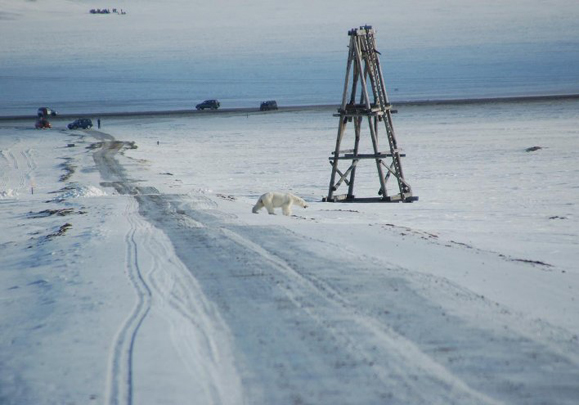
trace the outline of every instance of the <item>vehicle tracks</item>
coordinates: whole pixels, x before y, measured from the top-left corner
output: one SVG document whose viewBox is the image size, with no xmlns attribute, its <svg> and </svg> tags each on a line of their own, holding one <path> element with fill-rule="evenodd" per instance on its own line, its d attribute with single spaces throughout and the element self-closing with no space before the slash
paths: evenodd
<svg viewBox="0 0 579 405">
<path fill-rule="evenodd" d="M 282 227 L 234 225 L 207 197 L 160 194 L 155 189 L 139 189 L 126 178 L 122 166 L 115 161 L 112 144 L 94 159 L 107 167 L 101 172 L 120 193 L 134 195 L 143 222 L 130 225 L 137 240 L 134 250 L 152 257 L 152 268 L 140 278 L 149 288 L 151 305 L 158 305 L 170 324 L 173 344 L 193 376 L 205 376 L 211 383 L 198 389 L 206 403 L 287 403 L 490 404 L 516 401 L 521 398 L 531 404 L 548 403 L 550 392 L 544 388 L 546 371 L 568 395 L 570 405 L 579 393 L 576 383 L 579 373 L 574 357 L 561 355 L 561 349 L 573 348 L 574 344 L 558 341 L 552 344 L 546 338 L 525 333 L 515 316 L 442 278 L 420 276 L 398 267 L 356 256 L 320 240 L 303 238 Z M 119 376 L 118 389 L 112 390 L 122 401 L 133 397 L 120 395 L 122 383 L 131 390 L 131 383 L 124 380 L 122 369 L 113 367 L 112 376 Z M 138 331 L 136 316 L 130 316 L 119 334 L 129 336 L 131 330 Z M 470 310 L 453 314 L 441 305 L 442 301 L 461 306 L 470 306 Z M 145 231 L 149 225 L 162 230 L 168 239 L 160 239 Z M 132 255 L 130 246 L 136 239 L 127 237 L 128 257 Z M 127 351 L 135 350 L 131 345 L 116 343 Z M 121 362 L 122 356 L 115 350 L 114 358 Z M 230 382 L 236 387 L 232 392 L 227 387 Z"/>
<path fill-rule="evenodd" d="M 288 261 L 243 236 L 228 229 L 222 229 L 225 235 L 233 241 L 254 252 L 264 260 L 271 263 L 288 281 L 285 292 L 290 301 L 322 328 L 326 329 L 332 335 L 332 339 L 351 352 L 352 357 L 369 365 L 382 385 L 388 385 L 394 377 L 400 385 L 411 391 L 419 375 L 424 379 L 432 379 L 432 385 L 443 385 L 454 396 L 446 397 L 444 391 L 439 393 L 438 400 L 450 402 L 458 396 L 464 401 L 473 404 L 493 404 L 498 403 L 489 397 L 469 387 L 432 358 L 418 348 L 415 344 L 376 319 L 358 310 L 354 304 L 328 283 L 310 273 L 301 272 Z M 412 400 L 427 403 L 432 393 L 437 391 L 436 386 L 424 389 L 425 397 L 418 391 Z M 347 330 L 332 321 L 332 313 L 349 320 Z M 377 347 L 383 352 L 388 352 L 390 360 L 386 362 L 377 361 L 380 357 Z M 364 342 L 355 339 L 351 332 L 354 327 L 359 333 L 365 336 Z M 325 302 L 320 305 L 320 300 Z"/>
<path fill-rule="evenodd" d="M 136 293 L 136 303 L 132 312 L 124 322 L 116 337 L 111 362 L 110 380 L 108 392 L 108 403 L 112 405 L 133 404 L 133 359 L 135 343 L 138 331 L 151 308 L 151 301 L 152 297 L 151 290 L 144 279 L 139 261 L 138 246 L 135 235 L 144 226 L 136 214 L 136 201 L 130 198 L 124 215 L 128 218 L 130 228 L 125 238 L 126 244 L 126 273 Z"/>
<path fill-rule="evenodd" d="M 244 395 L 231 350 L 232 345 L 229 330 L 214 305 L 206 299 L 200 287 L 189 271 L 172 252 L 171 243 L 142 216 L 143 207 L 151 207 L 150 201 L 158 200 L 158 191 L 153 188 L 140 188 L 128 179 L 122 166 L 116 159 L 116 154 L 123 149 L 123 143 L 114 140 L 113 136 L 97 131 L 89 131 L 103 142 L 94 149 L 93 156 L 105 185 L 113 186 L 120 194 L 130 196 L 123 216 L 128 219 L 129 229 L 125 237 L 126 251 L 125 271 L 137 296 L 134 308 L 122 324 L 115 338 L 111 354 L 107 392 L 107 403 L 111 405 L 132 405 L 143 401 L 142 394 L 135 390 L 137 374 L 142 376 L 143 370 L 136 370 L 136 364 L 139 359 L 138 341 L 146 341 L 147 337 L 140 334 L 144 324 L 149 323 L 165 329 L 167 335 L 163 342 L 165 353 L 175 352 L 181 363 L 161 365 L 168 373 L 174 373 L 188 385 L 188 391 L 199 403 L 216 404 L 236 404 L 243 400 Z M 170 402 L 172 393 L 160 388 L 157 393 L 161 396 L 156 401 L 147 397 L 151 403 Z M 172 402 L 183 403 L 183 398 L 174 398 Z M 158 323 L 161 317 L 164 325 L 169 324 L 169 329 Z M 199 226 L 188 220 L 187 226 Z M 173 369 L 182 367 L 182 371 Z"/>
<path fill-rule="evenodd" d="M 297 235 L 282 227 L 232 225 L 210 210 L 200 210 L 182 203 L 182 195 L 160 195 L 148 201 L 156 207 L 145 207 L 148 218 L 166 231 L 181 259 L 199 282 L 208 297 L 214 300 L 232 331 L 237 349 L 245 356 L 249 375 L 259 375 L 265 391 L 250 397 L 252 403 L 316 402 L 337 403 L 381 403 L 493 404 L 533 398 L 527 402 L 539 404 L 549 400 L 549 391 L 544 389 L 545 367 L 551 370 L 549 375 L 570 392 L 579 393 L 574 381 L 579 375 L 575 356 L 566 354 L 576 345 L 564 335 L 551 334 L 549 325 L 530 324 L 498 305 L 441 278 L 417 273 L 370 258 L 364 258 L 322 241 Z M 194 228 L 183 226 L 188 221 L 197 224 Z M 470 309 L 464 311 L 453 311 L 454 306 Z"/>
<path fill-rule="evenodd" d="M 0 150 L 0 167 L 2 175 L 0 186 L 7 191 L 10 189 L 19 193 L 28 192 L 30 187 L 34 187 L 34 176 L 37 166 L 32 149 L 22 149 L 21 145 L 22 141 L 17 137 L 17 141 L 6 149 Z"/>
</svg>

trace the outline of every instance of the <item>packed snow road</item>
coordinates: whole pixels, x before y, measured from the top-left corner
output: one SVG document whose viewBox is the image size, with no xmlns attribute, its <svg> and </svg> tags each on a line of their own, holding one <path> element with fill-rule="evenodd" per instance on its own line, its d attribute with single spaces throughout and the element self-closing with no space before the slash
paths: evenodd
<svg viewBox="0 0 579 405">
<path fill-rule="evenodd" d="M 98 140 L 92 152 L 104 184 L 125 195 L 132 195 L 125 212 L 130 224 L 126 239 L 126 273 L 136 294 L 135 306 L 120 326 L 112 348 L 107 400 L 112 404 L 177 403 L 171 384 L 187 384 L 191 403 L 247 404 L 443 404 L 544 403 L 573 404 L 579 396 L 579 360 L 576 337 L 545 323 L 519 318 L 506 308 L 440 277 L 422 274 L 379 258 L 363 255 L 338 243 L 330 233 L 324 238 L 304 236 L 283 225 L 246 225 L 235 220 L 235 215 L 220 208 L 218 201 L 200 192 L 188 195 L 160 193 L 156 187 L 134 180 L 129 161 L 117 153 L 129 145 L 104 132 L 90 131 Z M 171 325 L 165 338 L 152 340 L 147 332 L 162 318 Z M 447 247 L 427 245 L 434 262 L 448 254 Z M 151 373 L 162 376 L 166 372 L 172 378 L 161 379 L 158 386 L 143 386 Z M 140 362 L 146 350 L 159 352 L 158 361 L 151 365 Z M 179 371 L 168 358 L 178 358 Z M 461 254 L 480 255 L 489 253 L 474 251 Z M 351 228 L 352 235 L 365 230 Z M 154 263 L 147 268 L 140 263 Z"/>
</svg>

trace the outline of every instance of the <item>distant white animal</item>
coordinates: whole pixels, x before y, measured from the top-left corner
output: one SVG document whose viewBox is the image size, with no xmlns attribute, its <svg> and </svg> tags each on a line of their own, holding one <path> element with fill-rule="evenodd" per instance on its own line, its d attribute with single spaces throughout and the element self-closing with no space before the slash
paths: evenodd
<svg viewBox="0 0 579 405">
<path fill-rule="evenodd" d="M 259 197 L 258 201 L 254 206 L 252 210 L 253 213 L 258 213 L 259 210 L 265 207 L 269 214 L 275 215 L 274 209 L 281 207 L 284 215 L 288 216 L 292 214 L 291 205 L 297 205 L 306 208 L 308 207 L 307 203 L 301 198 L 290 193 L 268 192 Z"/>
</svg>

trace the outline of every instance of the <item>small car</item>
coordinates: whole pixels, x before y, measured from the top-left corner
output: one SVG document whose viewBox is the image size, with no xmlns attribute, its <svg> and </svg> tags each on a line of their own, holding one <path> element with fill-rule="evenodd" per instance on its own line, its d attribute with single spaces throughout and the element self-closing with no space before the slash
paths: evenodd
<svg viewBox="0 0 579 405">
<path fill-rule="evenodd" d="M 57 114 L 57 112 L 46 107 L 42 107 L 37 110 L 37 116 L 40 117 L 56 116 Z"/>
<path fill-rule="evenodd" d="M 196 109 L 199 110 L 203 110 L 206 108 L 210 108 L 208 109 L 214 110 L 218 109 L 220 106 L 220 104 L 218 100 L 206 100 L 196 105 Z"/>
<path fill-rule="evenodd" d="M 37 121 L 36 119 L 35 128 L 38 129 L 44 129 L 51 128 L 51 124 L 50 123 L 46 118 L 42 117 L 38 117 Z"/>
<path fill-rule="evenodd" d="M 71 123 L 69 123 L 67 127 L 72 130 L 75 129 L 88 129 L 92 128 L 93 124 L 91 119 L 87 118 L 81 118 L 77 119 Z"/>
<path fill-rule="evenodd" d="M 275 100 L 268 100 L 270 101 L 265 101 L 261 103 L 260 107 L 260 111 L 275 110 L 279 109 L 278 108 L 277 103 Z"/>
</svg>

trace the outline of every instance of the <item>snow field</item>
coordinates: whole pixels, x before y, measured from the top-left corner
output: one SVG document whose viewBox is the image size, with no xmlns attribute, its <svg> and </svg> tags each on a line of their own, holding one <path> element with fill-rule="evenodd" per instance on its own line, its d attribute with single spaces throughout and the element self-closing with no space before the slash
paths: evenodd
<svg viewBox="0 0 579 405">
<path fill-rule="evenodd" d="M 566 102 L 425 107 L 404 107 L 394 119 L 406 177 L 421 200 L 412 204 L 323 204 L 331 169 L 327 159 L 334 146 L 337 123 L 330 110 L 285 113 L 139 119 L 129 118 L 105 119 L 101 131 L 65 131 L 63 120 L 55 120 L 53 131 L 35 131 L 23 124 L 3 124 L 0 130 L 2 181 L 1 218 L 8 232 L 1 235 L 3 302 L 2 321 L 2 362 L 9 371 L 0 381 L 7 403 L 101 402 L 114 403 L 181 403 L 193 397 L 204 403 L 373 403 L 520 403 L 573 403 L 579 361 L 576 354 L 578 327 L 576 251 L 577 207 L 575 202 L 577 101 Z M 309 209 L 294 208 L 294 217 L 250 213 L 258 196 L 269 190 L 290 191 L 306 199 Z M 356 195 L 376 195 L 378 182 L 372 163 L 358 171 Z M 525 153 L 534 144 L 544 149 Z"/>
<path fill-rule="evenodd" d="M 405 106 L 393 118 L 399 146 L 408 156 L 402 160 L 405 176 L 420 199 L 421 204 L 359 205 L 317 204 L 320 222 L 335 209 L 365 211 L 371 218 L 384 222 L 396 220 L 398 225 L 435 233 L 444 238 L 531 260 L 543 260 L 547 263 L 561 265 L 568 271 L 575 269 L 573 250 L 577 220 L 575 201 L 579 193 L 572 180 L 577 174 L 576 155 L 576 101 L 558 103 L 489 104 L 424 108 Z M 251 205 L 262 193 L 275 190 L 292 192 L 315 204 L 327 195 L 330 170 L 328 158 L 335 145 L 337 123 L 330 110 L 315 112 L 278 114 L 218 116 L 200 120 L 195 118 L 174 124 L 169 133 L 166 120 L 148 126 L 145 120 L 112 121 L 122 133 L 132 134 L 136 128 L 142 138 L 139 149 L 130 152 L 129 156 L 147 161 L 151 174 L 161 181 L 162 190 L 168 192 L 201 192 L 233 196 Z M 364 162 L 357 167 L 356 196 L 377 196 L 378 180 L 374 163 Z M 352 126 L 343 144 L 344 149 L 352 145 Z M 361 150 L 371 151 L 370 139 L 362 139 Z M 525 152 L 530 146 L 542 146 L 538 152 Z M 152 155 L 164 157 L 157 161 Z M 295 213 L 301 215 L 299 207 Z"/>
</svg>

